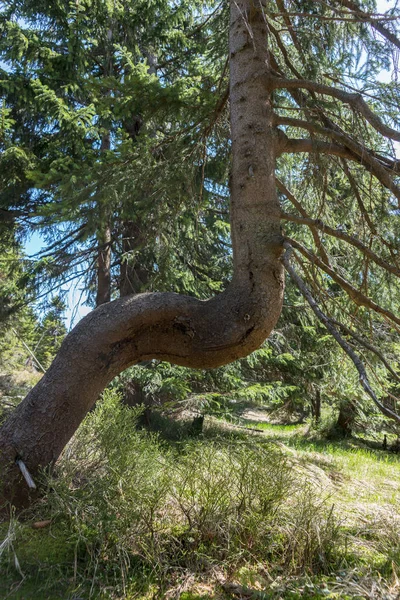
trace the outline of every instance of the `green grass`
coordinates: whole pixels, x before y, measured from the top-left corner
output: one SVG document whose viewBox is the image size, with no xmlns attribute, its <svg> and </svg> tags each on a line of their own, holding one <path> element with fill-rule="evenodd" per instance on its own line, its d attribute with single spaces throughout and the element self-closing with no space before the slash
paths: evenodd
<svg viewBox="0 0 400 600">
<path fill-rule="evenodd" d="M 368 598 L 396 598 L 399 592 L 400 556 L 400 461 L 396 455 L 369 449 L 355 440 L 335 442 L 309 438 L 306 425 L 277 425 L 253 420 L 249 430 L 209 420 L 202 435 L 196 439 L 183 433 L 190 430 L 182 424 L 179 436 L 163 435 L 162 428 L 157 436 L 136 429 L 138 413 L 120 404 L 115 394 L 109 393 L 86 420 L 60 460 L 54 479 L 47 480 L 48 492 L 38 504 L 10 524 L 0 524 L 0 543 L 4 539 L 0 560 L 0 597 L 18 600 L 74 599 L 151 600 L 174 597 L 183 600 L 235 600 L 239 598 Z M 43 529 L 32 529 L 32 522 L 50 519 L 51 525 Z"/>
<path fill-rule="evenodd" d="M 246 426 L 258 429 L 267 438 L 295 450 L 299 459 L 306 463 L 314 463 L 334 475 L 339 472 L 342 478 L 360 484 L 360 493 L 364 499 L 374 502 L 387 503 L 395 505 L 398 503 L 400 488 L 400 460 L 398 455 L 383 450 L 366 448 L 362 442 L 352 439 L 333 442 L 321 439 L 317 440 L 309 439 L 306 435 L 308 425 L 278 425 L 253 421 L 248 421 Z"/>
</svg>

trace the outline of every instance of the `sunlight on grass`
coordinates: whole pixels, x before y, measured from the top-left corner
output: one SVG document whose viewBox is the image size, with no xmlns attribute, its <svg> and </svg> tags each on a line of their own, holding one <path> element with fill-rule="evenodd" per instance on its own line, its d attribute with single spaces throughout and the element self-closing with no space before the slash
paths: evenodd
<svg viewBox="0 0 400 600">
<path fill-rule="evenodd" d="M 379 590 L 378 598 L 395 599 L 400 591 L 400 516 L 399 512 L 400 466 L 399 456 L 361 446 L 362 442 L 353 440 L 331 442 L 311 436 L 308 424 L 273 424 L 246 418 L 244 426 L 208 419 L 203 434 L 193 439 L 189 428 L 179 424 L 179 436 L 171 436 L 167 420 L 156 436 L 137 429 L 139 411 L 123 406 L 115 392 L 107 392 L 68 446 L 52 479 L 47 479 L 49 492 L 45 498 L 19 520 L 0 526 L 0 540 L 4 540 L 1 560 L 0 596 L 15 600 L 50 600 L 76 598 L 107 600 L 154 600 L 164 598 L 183 600 L 213 600 L 305 598 L 375 598 L 371 590 Z M 32 522 L 50 520 L 48 528 L 32 530 Z"/>
</svg>

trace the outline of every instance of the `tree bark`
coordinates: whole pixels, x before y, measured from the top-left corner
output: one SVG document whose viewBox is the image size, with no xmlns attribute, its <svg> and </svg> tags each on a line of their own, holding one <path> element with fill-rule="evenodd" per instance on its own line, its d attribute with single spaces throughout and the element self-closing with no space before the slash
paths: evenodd
<svg viewBox="0 0 400 600">
<path fill-rule="evenodd" d="M 339 412 L 337 421 L 335 427 L 335 431 L 339 436 L 344 438 L 351 437 L 354 423 L 356 416 L 357 411 L 356 406 L 353 402 L 349 400 L 349 401 L 342 403 L 339 408 Z"/>
<path fill-rule="evenodd" d="M 131 294 L 136 294 L 145 291 L 149 278 L 149 273 L 140 260 L 140 249 L 145 245 L 145 231 L 140 219 L 138 217 L 136 221 L 128 220 L 123 221 L 122 244 L 122 251 L 123 255 L 120 267 L 120 298 Z M 139 261 L 132 256 L 134 252 L 138 252 L 139 256 Z"/>
<path fill-rule="evenodd" d="M 315 391 L 315 395 L 311 400 L 311 410 L 313 419 L 315 423 L 315 424 L 319 424 L 321 417 L 321 392 L 319 388 L 318 387 Z"/>
<path fill-rule="evenodd" d="M 263 3 L 258 0 L 231 0 L 230 35 L 230 90 L 232 157 L 231 196 L 231 230 L 234 270 L 231 283 L 223 293 L 206 301 L 172 293 L 154 293 L 129 296 L 100 306 L 82 320 L 65 339 L 59 352 L 48 371 L 0 429 L 0 463 L 2 478 L 2 497 L 20 506 L 28 502 L 28 488 L 21 476 L 15 461 L 21 459 L 35 480 L 40 468 L 52 465 L 106 385 L 120 372 L 139 361 L 155 358 L 194 368 L 213 368 L 247 355 L 259 347 L 274 327 L 282 309 L 284 283 L 283 268 L 280 258 L 283 250 L 283 239 L 280 232 L 280 211 L 275 188 L 275 157 L 267 40 L 267 27 L 263 11 Z"/>
<path fill-rule="evenodd" d="M 145 232 L 140 219 L 138 217 L 136 221 L 128 220 L 124 220 L 122 224 L 122 258 L 120 264 L 120 298 L 130 295 L 146 291 L 146 287 L 149 279 L 149 271 L 143 266 L 141 249 L 145 243 Z M 144 392 L 140 384 L 131 381 L 124 384 L 123 391 L 122 402 L 130 406 L 147 405 L 144 410 L 142 422 L 148 427 L 151 422 L 151 402 L 149 403 Z M 143 361 L 142 366 L 152 364 L 148 361 Z"/>
<path fill-rule="evenodd" d="M 112 233 L 109 218 L 105 217 L 103 208 L 100 203 L 100 228 L 97 234 L 98 246 L 97 275 L 96 307 L 111 301 L 111 251 Z M 101 153 L 110 149 L 110 135 L 103 135 L 101 142 Z"/>
<path fill-rule="evenodd" d="M 98 232 L 98 239 L 99 249 L 98 251 L 97 280 L 96 307 L 111 301 L 111 241 L 112 240 L 110 223 L 106 223 L 103 229 Z"/>
</svg>

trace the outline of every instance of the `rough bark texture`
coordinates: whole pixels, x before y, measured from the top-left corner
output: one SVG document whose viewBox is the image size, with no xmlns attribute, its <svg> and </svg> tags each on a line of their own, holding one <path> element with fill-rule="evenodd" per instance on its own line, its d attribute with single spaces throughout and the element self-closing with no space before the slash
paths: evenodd
<svg viewBox="0 0 400 600">
<path fill-rule="evenodd" d="M 217 367 L 249 354 L 259 346 L 271 332 L 281 312 L 284 283 L 281 255 L 283 246 L 279 222 L 280 212 L 275 189 L 275 163 L 271 100 L 268 88 L 269 65 L 267 47 L 267 29 L 260 0 L 232 0 L 230 31 L 230 90 L 232 142 L 231 221 L 234 267 L 232 281 L 226 292 L 206 301 L 170 293 L 141 294 L 120 299 L 100 306 L 82 320 L 66 338 L 56 358 L 44 377 L 19 406 L 0 430 L 0 446 L 3 487 L 2 497 L 20 505 L 27 501 L 28 490 L 15 464 L 17 458 L 21 458 L 35 479 L 39 468 L 53 464 L 105 386 L 119 373 L 136 362 L 155 358 L 190 367 L 201 368 Z"/>
<path fill-rule="evenodd" d="M 96 307 L 111 301 L 111 248 L 112 236 L 111 227 L 108 219 L 106 217 L 105 224 L 101 223 L 97 236 L 99 251 L 98 249 L 97 270 L 97 282 Z M 110 150 L 110 135 L 108 134 L 103 136 L 101 143 L 101 152 Z M 102 207 L 100 206 L 101 221 L 105 220 L 102 214 Z"/>
<path fill-rule="evenodd" d="M 349 401 L 340 405 L 338 417 L 335 427 L 335 433 L 340 437 L 346 438 L 347 437 L 351 437 L 353 427 L 357 412 L 356 407 L 354 403 Z"/>
<path fill-rule="evenodd" d="M 140 257 L 140 251 L 145 243 L 145 230 L 139 218 L 135 221 L 124 221 L 123 226 L 122 253 L 124 257 L 121 262 L 120 271 L 120 296 L 123 297 L 130 294 L 139 293 L 146 290 L 146 286 L 149 279 L 149 271 L 141 264 Z M 137 252 L 139 256 L 139 260 L 134 256 Z"/>
<path fill-rule="evenodd" d="M 111 229 L 109 224 L 107 222 L 102 231 L 98 233 L 99 253 L 98 251 L 97 280 L 96 307 L 105 303 L 110 302 L 111 298 Z"/>
</svg>

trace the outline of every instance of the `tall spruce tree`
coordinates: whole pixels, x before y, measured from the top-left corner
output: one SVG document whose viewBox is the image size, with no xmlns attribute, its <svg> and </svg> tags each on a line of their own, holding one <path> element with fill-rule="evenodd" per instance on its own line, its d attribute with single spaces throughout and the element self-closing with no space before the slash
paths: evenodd
<svg viewBox="0 0 400 600">
<path fill-rule="evenodd" d="M 26 500 L 27 490 L 15 464 L 16 457 L 23 461 L 34 476 L 40 466 L 52 464 L 105 385 L 127 366 L 144 359 L 161 358 L 187 367 L 215 367 L 251 353 L 272 330 L 280 314 L 283 295 L 283 263 L 310 308 L 356 366 L 364 389 L 383 413 L 399 423 L 394 394 L 390 404 L 381 396 L 386 383 L 399 377 L 389 354 L 400 326 L 392 301 L 398 297 L 397 230 L 396 217 L 400 195 L 397 179 L 398 162 L 392 144 L 400 139 L 396 109 L 396 81 L 384 85 L 375 80 L 381 69 L 391 64 L 387 46 L 400 47 L 392 15 L 376 15 L 373 1 L 361 8 L 353 2 L 255 2 L 247 0 L 230 3 L 229 45 L 231 150 L 230 201 L 233 277 L 224 291 L 206 302 L 187 296 L 165 293 L 131 296 L 103 305 L 83 320 L 66 339 L 49 371 L 0 430 L 0 445 L 4 474 L 3 496 L 17 502 Z M 161 173 L 172 190 L 176 172 L 192 163 L 191 174 L 198 175 L 199 156 L 192 152 L 193 132 L 198 135 L 199 121 L 185 109 L 190 98 L 200 115 L 207 114 L 212 131 L 223 113 L 224 95 L 214 79 L 209 91 L 221 95 L 217 102 L 184 86 L 184 102 L 176 102 L 176 82 L 162 78 L 154 82 L 148 59 L 137 68 L 131 67 L 135 82 L 145 79 L 152 87 L 142 86 L 139 96 L 146 104 L 146 93 L 151 92 L 152 108 L 167 95 L 177 103 L 163 124 L 167 145 L 159 144 L 159 121 L 156 116 L 146 136 L 129 134 L 130 153 L 143 158 L 144 168 L 134 191 L 148 197 Z M 94 194 L 98 187 L 98 172 L 106 173 L 107 181 L 102 180 L 101 194 L 123 187 L 126 200 L 133 171 L 122 160 L 115 164 L 99 161 L 98 151 L 84 176 Z M 376 357 L 377 364 L 369 360 L 369 373 L 380 363 L 390 375 L 373 390 L 360 353 Z M 76 171 L 79 193 L 72 197 L 83 199 L 87 191 L 79 164 Z M 204 146 L 210 157 L 218 155 L 219 146 L 214 136 Z M 212 177 L 205 187 L 208 197 L 218 197 Z M 142 119 L 146 111 L 129 105 L 130 114 Z M 189 82 L 196 72 L 195 62 L 186 65 Z M 215 6 L 216 13 L 204 15 L 202 28 L 223 8 Z M 93 123 L 87 118 L 83 140 Z M 223 66 L 217 63 L 220 81 L 224 75 Z M 282 210 L 277 201 L 276 185 L 281 198 Z M 284 237 L 280 234 L 280 218 L 284 224 Z M 214 23 L 208 34 L 220 31 Z M 189 161 L 182 161 L 186 145 Z M 172 167 L 174 154 L 181 162 Z M 51 198 L 49 214 L 56 206 Z M 160 213 L 169 218 L 174 212 Z M 86 205 L 79 200 L 74 207 Z"/>
</svg>

